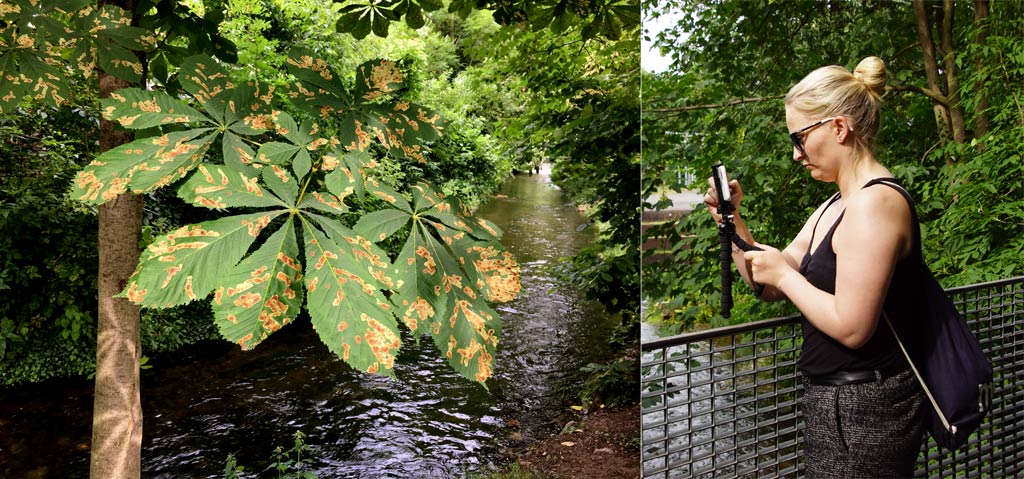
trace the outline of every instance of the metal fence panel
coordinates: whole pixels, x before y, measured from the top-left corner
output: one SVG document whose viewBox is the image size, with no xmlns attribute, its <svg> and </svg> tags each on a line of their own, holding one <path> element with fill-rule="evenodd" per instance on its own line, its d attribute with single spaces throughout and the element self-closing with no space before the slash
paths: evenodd
<svg viewBox="0 0 1024 479">
<path fill-rule="evenodd" d="M 803 385 L 796 365 L 801 339 L 798 315 L 691 333 L 642 344 L 642 477 L 656 479 L 695 478 L 754 478 L 803 477 L 802 435 L 804 426 L 800 410 Z M 992 411 L 965 447 L 955 452 L 939 451 L 930 436 L 923 442 L 915 476 L 937 478 L 1024 477 L 1024 281 L 1024 277 L 951 289 L 947 291 L 993 362 L 995 384 Z"/>
</svg>

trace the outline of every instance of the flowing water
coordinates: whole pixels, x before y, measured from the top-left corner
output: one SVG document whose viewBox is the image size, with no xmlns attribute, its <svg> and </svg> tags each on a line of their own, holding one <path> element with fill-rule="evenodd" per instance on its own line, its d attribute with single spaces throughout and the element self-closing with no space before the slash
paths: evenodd
<svg viewBox="0 0 1024 479">
<path fill-rule="evenodd" d="M 302 431 L 311 451 L 312 470 L 322 478 L 448 478 L 488 469 L 501 460 L 501 448 L 555 431 L 555 416 L 565 407 L 558 385 L 574 380 L 579 367 L 608 355 L 607 338 L 615 322 L 600 307 L 559 286 L 546 267 L 573 253 L 591 240 L 583 218 L 543 173 L 509 179 L 497 196 L 477 212 L 505 230 L 503 242 L 521 263 L 523 288 L 520 298 L 497 307 L 504 323 L 493 380 L 488 382 L 489 390 L 456 376 L 429 341 L 406 341 L 395 367 L 398 380 L 356 373 L 327 350 L 306 321 L 297 321 L 247 353 L 225 342 L 204 343 L 156 360 L 141 376 L 144 414 L 143 477 L 223 477 L 225 458 L 232 453 L 248 472 L 260 472 L 277 446 L 290 449 L 294 431 Z M 0 477 L 87 477 L 92 403 L 91 383 L 76 378 L 0 391 Z"/>
</svg>

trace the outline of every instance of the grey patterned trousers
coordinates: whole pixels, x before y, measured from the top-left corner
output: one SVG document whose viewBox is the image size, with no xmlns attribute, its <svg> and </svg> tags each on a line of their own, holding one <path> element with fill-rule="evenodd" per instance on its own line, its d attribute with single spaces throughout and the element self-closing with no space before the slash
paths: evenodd
<svg viewBox="0 0 1024 479">
<path fill-rule="evenodd" d="M 805 380 L 805 392 L 803 400 L 803 413 L 806 424 L 804 446 L 806 465 L 805 476 L 809 478 L 908 478 L 913 476 L 914 464 L 920 450 L 927 404 L 927 400 L 913 372 L 909 369 L 895 376 L 871 383 L 837 386 L 812 385 Z"/>
</svg>

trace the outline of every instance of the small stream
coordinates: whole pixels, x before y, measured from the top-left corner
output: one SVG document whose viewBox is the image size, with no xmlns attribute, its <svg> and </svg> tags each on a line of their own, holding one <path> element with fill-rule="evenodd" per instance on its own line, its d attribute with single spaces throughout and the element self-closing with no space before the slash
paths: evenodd
<svg viewBox="0 0 1024 479">
<path fill-rule="evenodd" d="M 290 449 L 294 431 L 302 431 L 311 450 L 312 470 L 322 478 L 447 478 L 490 469 L 502 460 L 502 448 L 557 432 L 556 416 L 566 407 L 558 392 L 560 384 L 573 381 L 578 367 L 608 356 L 607 339 L 615 323 L 600 307 L 561 287 L 545 268 L 590 242 L 589 229 L 578 230 L 585 220 L 543 173 L 510 178 L 496 197 L 477 212 L 505 229 L 503 242 L 521 263 L 523 288 L 520 298 L 497 307 L 504 322 L 494 377 L 487 390 L 456 375 L 428 340 L 405 342 L 395 368 L 398 380 L 356 373 L 326 349 L 306 321 L 301 320 L 273 335 L 252 352 L 243 352 L 227 342 L 205 342 L 165 357 L 154 358 L 154 367 L 142 372 L 144 421 L 143 478 L 223 477 L 225 458 L 232 453 L 248 473 L 261 471 L 277 446 Z M 87 478 L 92 406 L 92 383 L 82 379 L 67 379 L 0 391 L 0 478 Z"/>
</svg>

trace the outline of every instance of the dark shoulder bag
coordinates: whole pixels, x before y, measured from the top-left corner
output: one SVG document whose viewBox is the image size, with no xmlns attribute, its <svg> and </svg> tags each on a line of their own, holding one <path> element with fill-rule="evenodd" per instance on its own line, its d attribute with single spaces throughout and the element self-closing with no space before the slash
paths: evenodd
<svg viewBox="0 0 1024 479">
<path fill-rule="evenodd" d="M 913 361 L 887 315 L 883 312 L 883 318 L 893 334 L 921 384 L 932 406 L 926 426 L 938 445 L 949 450 L 960 449 L 978 427 L 991 407 L 993 384 L 993 370 L 979 343 L 925 263 L 921 249 L 920 226 L 913 201 L 908 192 L 891 179 L 876 179 L 866 185 L 880 183 L 892 187 L 903 195 L 908 202 L 913 216 L 914 242 L 913 253 L 920 258 L 921 305 L 920 358 L 917 362 Z"/>
</svg>

